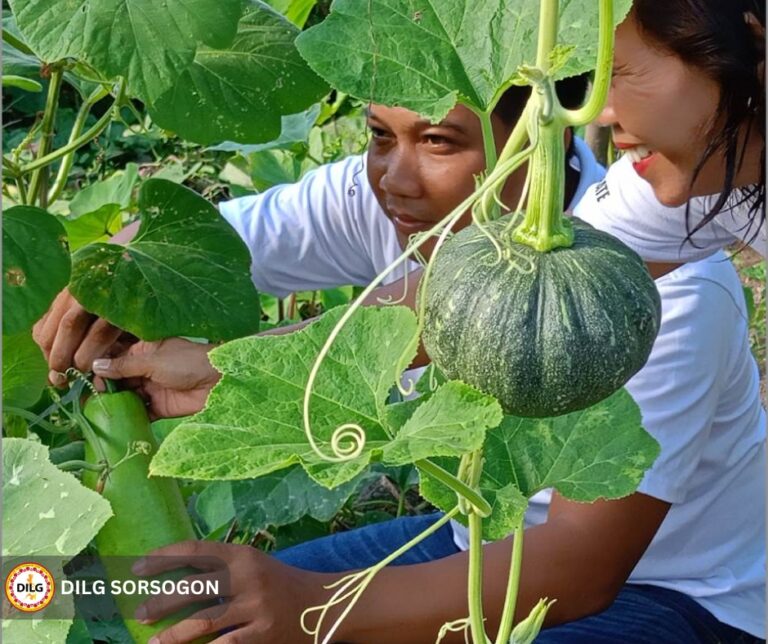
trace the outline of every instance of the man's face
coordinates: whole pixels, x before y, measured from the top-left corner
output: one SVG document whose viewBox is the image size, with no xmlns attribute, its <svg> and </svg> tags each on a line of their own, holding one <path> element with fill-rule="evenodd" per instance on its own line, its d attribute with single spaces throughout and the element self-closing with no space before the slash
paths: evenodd
<svg viewBox="0 0 768 644">
<path fill-rule="evenodd" d="M 368 178 L 379 203 L 395 227 L 401 247 L 405 248 L 411 235 L 428 230 L 447 215 L 476 189 L 474 176 L 485 170 L 485 158 L 481 127 L 478 117 L 465 106 L 456 106 L 439 124 L 432 124 L 414 112 L 403 108 L 372 105 L 368 111 L 368 123 L 372 136 L 368 152 Z M 519 171 L 507 181 L 502 196 L 503 202 L 512 208 L 516 207 L 524 182 L 525 173 Z M 493 116 L 493 127 L 498 151 L 502 148 L 512 129 Z M 457 231 L 471 223 L 471 213 L 467 210 L 453 230 Z M 436 240 L 433 236 L 420 250 L 425 257 L 430 257 Z"/>
</svg>

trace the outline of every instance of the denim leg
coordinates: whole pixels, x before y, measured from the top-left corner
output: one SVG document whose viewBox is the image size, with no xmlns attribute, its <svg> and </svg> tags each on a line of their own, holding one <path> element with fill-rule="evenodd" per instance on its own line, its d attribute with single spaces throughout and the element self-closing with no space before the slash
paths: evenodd
<svg viewBox="0 0 768 644">
<path fill-rule="evenodd" d="M 678 592 L 653 586 L 628 584 L 609 608 L 599 614 L 543 630 L 536 640 L 536 644 L 757 644 L 764 641 L 720 622 L 705 609 L 688 596 Z"/>
<path fill-rule="evenodd" d="M 272 553 L 280 561 L 298 568 L 319 572 L 339 572 L 373 566 L 436 522 L 442 516 L 441 512 L 425 515 L 403 517 L 320 538 Z M 453 530 L 447 522 L 434 533 L 396 559 L 392 565 L 403 565 L 421 563 L 445 557 L 460 552 L 453 540 Z"/>
</svg>

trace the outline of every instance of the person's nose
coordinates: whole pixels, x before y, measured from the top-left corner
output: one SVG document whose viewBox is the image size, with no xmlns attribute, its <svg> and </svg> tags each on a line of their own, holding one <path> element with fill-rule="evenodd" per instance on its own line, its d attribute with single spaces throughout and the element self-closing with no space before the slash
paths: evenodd
<svg viewBox="0 0 768 644">
<path fill-rule="evenodd" d="M 596 121 L 599 126 L 606 127 L 612 127 L 618 124 L 618 120 L 615 111 L 613 101 L 613 92 L 609 91 L 606 103 Z"/>
<path fill-rule="evenodd" d="M 394 196 L 413 199 L 422 197 L 422 188 L 417 160 L 414 151 L 399 146 L 388 157 L 385 171 L 380 181 L 381 189 Z"/>
</svg>

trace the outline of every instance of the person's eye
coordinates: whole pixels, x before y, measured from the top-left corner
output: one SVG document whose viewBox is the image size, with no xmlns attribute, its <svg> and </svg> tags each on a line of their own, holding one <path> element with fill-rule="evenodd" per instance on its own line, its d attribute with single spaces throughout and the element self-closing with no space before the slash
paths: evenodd
<svg viewBox="0 0 768 644">
<path fill-rule="evenodd" d="M 369 124 L 368 127 L 369 130 L 373 139 L 382 139 L 388 136 L 388 132 L 382 128 Z"/>
<path fill-rule="evenodd" d="M 447 137 L 437 134 L 428 134 L 424 136 L 424 140 L 428 145 L 438 147 L 447 147 L 453 145 L 453 141 Z"/>
</svg>

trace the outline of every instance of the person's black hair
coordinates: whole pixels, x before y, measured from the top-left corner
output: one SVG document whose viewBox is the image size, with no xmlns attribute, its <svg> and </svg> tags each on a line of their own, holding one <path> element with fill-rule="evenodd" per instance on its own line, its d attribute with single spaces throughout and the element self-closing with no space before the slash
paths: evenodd
<svg viewBox="0 0 768 644">
<path fill-rule="evenodd" d="M 508 127 L 514 127 L 522 114 L 531 91 L 530 86 L 511 86 L 500 98 L 494 110 L 494 114 Z M 555 87 L 558 98 L 562 106 L 568 109 L 574 109 L 580 107 L 584 102 L 586 95 L 590 73 L 583 74 L 556 81 Z"/>
<path fill-rule="evenodd" d="M 690 223 L 690 200 L 686 209 L 687 240 L 693 243 L 692 236 L 725 208 L 747 205 L 749 222 L 745 236 L 754 240 L 765 220 L 765 85 L 764 78 L 765 46 L 764 35 L 755 33 L 755 21 L 765 30 L 766 0 L 663 0 L 634 0 L 632 14 L 641 32 L 663 48 L 677 56 L 685 63 L 701 70 L 717 83 L 720 89 L 720 99 L 713 120 L 708 144 L 695 170 L 691 185 L 695 182 L 707 161 L 717 154 L 722 154 L 725 160 L 725 173 L 721 190 L 706 214 L 692 229 Z M 757 131 L 762 138 L 761 174 L 758 183 L 744 187 L 734 187 L 734 178 L 743 163 L 748 141 Z"/>
</svg>

